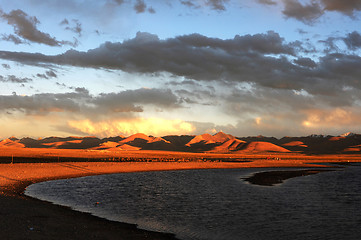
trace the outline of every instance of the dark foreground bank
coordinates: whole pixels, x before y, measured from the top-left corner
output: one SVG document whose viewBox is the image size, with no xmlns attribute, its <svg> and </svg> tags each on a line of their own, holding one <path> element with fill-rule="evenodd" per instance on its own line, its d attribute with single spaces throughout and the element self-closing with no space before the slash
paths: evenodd
<svg viewBox="0 0 361 240">
<path fill-rule="evenodd" d="M 96 217 L 86 213 L 77 212 L 65 207 L 58 206 L 32 198 L 20 196 L 0 196 L 0 217 L 1 221 L 0 228 L 0 239 L 67 239 L 155 239 L 159 240 L 166 239 L 176 239 L 173 235 L 169 234 L 153 232 L 137 229 L 135 225 L 128 224 L 110 221 Z"/>
</svg>

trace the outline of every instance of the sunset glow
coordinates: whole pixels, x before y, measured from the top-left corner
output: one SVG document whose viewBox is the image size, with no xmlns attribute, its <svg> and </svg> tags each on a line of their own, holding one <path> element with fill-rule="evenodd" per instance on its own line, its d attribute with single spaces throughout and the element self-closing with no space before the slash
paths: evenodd
<svg viewBox="0 0 361 240">
<path fill-rule="evenodd" d="M 184 122 L 180 120 L 170 120 L 152 118 L 150 119 L 137 118 L 139 119 L 123 120 L 104 121 L 98 122 L 93 122 L 89 120 L 75 121 L 69 121 L 69 126 L 74 129 L 83 133 L 102 137 L 111 136 L 116 136 L 121 133 L 127 136 L 138 133 L 142 133 L 155 136 L 172 135 L 191 134 L 196 129 L 190 123 Z"/>
</svg>

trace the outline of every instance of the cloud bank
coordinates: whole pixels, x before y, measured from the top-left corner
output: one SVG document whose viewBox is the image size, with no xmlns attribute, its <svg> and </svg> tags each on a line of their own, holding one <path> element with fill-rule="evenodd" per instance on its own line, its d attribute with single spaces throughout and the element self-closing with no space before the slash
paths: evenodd
<svg viewBox="0 0 361 240">
<path fill-rule="evenodd" d="M 246 35 L 224 40 L 216 38 L 211 38 L 198 34 L 185 35 L 162 40 L 153 34 L 138 32 L 135 38 L 115 43 L 107 42 L 94 49 L 84 52 L 70 50 L 62 54 L 53 56 L 35 53 L 0 51 L 0 58 L 19 62 L 23 64 L 38 65 L 44 64 L 63 65 L 92 68 L 115 69 L 130 73 L 149 74 L 167 72 L 176 76 L 199 81 L 208 81 L 240 83 L 250 83 L 273 89 L 302 90 L 312 95 L 335 95 L 350 88 L 360 90 L 359 78 L 361 69 L 361 57 L 356 54 L 344 52 L 340 53 L 334 52 L 321 55 L 318 59 L 305 57 L 305 50 L 300 42 L 287 42 L 277 33 L 271 31 L 264 34 Z M 355 32 L 343 38 L 349 49 L 356 49 L 360 47 L 359 33 Z"/>
<path fill-rule="evenodd" d="M 2 40 L 10 41 L 16 44 L 19 44 L 31 42 L 40 44 L 44 44 L 50 46 L 59 46 L 66 45 L 75 46 L 78 44 L 67 41 L 58 41 L 55 37 L 51 37 L 49 34 L 38 30 L 37 26 L 41 22 L 34 16 L 32 17 L 27 15 L 26 13 L 19 9 L 17 10 L 13 10 L 9 13 L 4 13 L 0 8 L 0 19 L 4 20 L 13 27 L 15 35 L 11 34 L 5 35 L 7 34 L 2 34 Z"/>
</svg>

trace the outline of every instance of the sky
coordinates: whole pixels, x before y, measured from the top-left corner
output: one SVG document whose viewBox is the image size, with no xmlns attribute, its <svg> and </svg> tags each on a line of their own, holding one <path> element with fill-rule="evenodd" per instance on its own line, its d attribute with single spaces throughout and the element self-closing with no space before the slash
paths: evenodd
<svg viewBox="0 0 361 240">
<path fill-rule="evenodd" d="M 211 134 L 221 131 L 237 136 L 306 136 L 312 134 L 337 135 L 347 132 L 361 133 L 361 0 L 113 0 L 88 1 L 84 0 L 0 0 L 0 139 L 9 137 L 86 136 L 104 137 L 122 135 L 127 136 L 140 132 L 153 136 Z"/>
</svg>

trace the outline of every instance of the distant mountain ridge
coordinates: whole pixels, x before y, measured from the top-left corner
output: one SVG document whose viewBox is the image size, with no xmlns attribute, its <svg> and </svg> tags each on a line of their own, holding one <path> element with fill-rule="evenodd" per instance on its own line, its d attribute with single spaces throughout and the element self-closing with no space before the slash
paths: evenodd
<svg viewBox="0 0 361 240">
<path fill-rule="evenodd" d="M 23 138 L 19 139 L 15 137 L 11 137 L 0 141 L 0 148 L 42 148 L 65 149 L 83 149 L 109 151 L 128 151 L 151 150 L 194 152 L 234 153 L 283 153 L 326 154 L 348 154 L 361 153 L 361 134 L 349 132 L 338 136 L 324 135 L 312 135 L 300 137 L 284 137 L 279 139 L 272 137 L 257 136 L 241 137 L 237 137 L 223 132 L 219 132 L 213 135 L 209 134 L 195 135 L 172 135 L 160 137 L 148 136 L 141 133 L 134 134 L 128 137 L 122 136 L 108 137 L 103 139 L 95 137 L 78 137 L 74 136 L 66 137 L 49 137 L 41 139 Z"/>
</svg>

